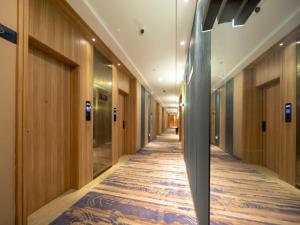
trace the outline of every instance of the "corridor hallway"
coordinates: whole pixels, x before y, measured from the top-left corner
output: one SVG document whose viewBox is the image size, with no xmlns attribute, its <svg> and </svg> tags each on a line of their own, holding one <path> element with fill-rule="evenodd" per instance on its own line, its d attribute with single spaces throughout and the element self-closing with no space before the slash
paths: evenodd
<svg viewBox="0 0 300 225">
<path fill-rule="evenodd" d="M 144 224 L 197 224 L 186 173 L 185 165 L 177 136 L 173 130 L 168 130 L 160 136 L 135 155 L 132 156 L 110 175 L 99 184 L 99 183 L 89 190 L 83 197 L 50 224 L 54 225 L 79 224 L 135 224 L 139 225 Z M 34 224 L 45 224 L 45 221 L 38 222 L 37 219 Z M 46 215 L 49 211 L 44 209 Z M 45 214 L 38 217 L 44 218 Z"/>
<path fill-rule="evenodd" d="M 256 224 L 263 224 L 292 225 L 300 224 L 300 191 L 279 179 L 274 173 L 269 170 L 259 166 L 250 165 L 246 164 L 224 152 L 219 147 L 211 146 L 211 224 L 234 224 L 238 225 L 245 224 L 249 225 Z"/>
</svg>

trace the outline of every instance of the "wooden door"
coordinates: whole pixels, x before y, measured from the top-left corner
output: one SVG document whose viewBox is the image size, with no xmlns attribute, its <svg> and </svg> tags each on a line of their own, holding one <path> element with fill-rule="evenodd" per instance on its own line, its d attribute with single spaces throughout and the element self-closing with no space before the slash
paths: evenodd
<svg viewBox="0 0 300 225">
<path fill-rule="evenodd" d="M 280 82 L 275 82 L 263 88 L 263 120 L 265 123 L 263 131 L 263 165 L 268 168 L 278 173 L 279 171 L 279 162 L 280 140 Z"/>
<path fill-rule="evenodd" d="M 118 120 L 117 118 L 118 124 L 118 157 L 120 157 L 124 154 L 125 148 L 125 130 L 126 126 L 125 121 L 125 96 L 121 94 L 119 94 L 119 101 Z"/>
<path fill-rule="evenodd" d="M 25 100 L 26 104 L 25 111 L 25 150 L 27 159 L 26 164 L 27 178 L 28 214 L 30 214 L 52 200 L 72 187 L 71 173 L 71 164 L 72 160 L 71 147 L 71 108 L 70 104 L 71 76 L 71 68 L 67 65 L 36 49 L 30 47 L 29 52 L 29 74 L 26 83 L 26 87 Z"/>
</svg>

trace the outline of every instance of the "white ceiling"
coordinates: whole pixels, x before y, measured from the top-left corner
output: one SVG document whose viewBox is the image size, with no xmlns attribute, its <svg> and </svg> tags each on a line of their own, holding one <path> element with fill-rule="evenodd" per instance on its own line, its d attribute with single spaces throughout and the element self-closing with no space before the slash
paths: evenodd
<svg viewBox="0 0 300 225">
<path fill-rule="evenodd" d="M 283 38 L 300 24 L 300 0 L 262 0 L 260 4 L 261 10 L 258 14 L 254 14 L 250 17 L 245 26 L 234 28 L 228 23 L 219 25 L 215 23 L 212 33 L 212 91 L 224 83 L 224 81 L 234 76 L 238 73 L 260 55 Z"/>
<path fill-rule="evenodd" d="M 106 44 L 120 59 L 126 66 L 141 82 L 147 89 L 153 93 L 164 106 L 169 107 L 177 106 L 178 98 L 179 82 L 183 77 L 183 72 L 186 59 L 187 50 L 191 32 L 194 15 L 196 0 L 93 0 L 66 0 L 74 9 L 91 27 Z M 142 37 L 139 33 L 140 28 L 145 28 L 145 33 Z M 184 46 L 179 45 L 181 41 L 187 42 Z M 177 63 L 177 72 L 176 69 L 176 61 Z M 166 93 L 162 92 L 166 89 Z"/>
</svg>

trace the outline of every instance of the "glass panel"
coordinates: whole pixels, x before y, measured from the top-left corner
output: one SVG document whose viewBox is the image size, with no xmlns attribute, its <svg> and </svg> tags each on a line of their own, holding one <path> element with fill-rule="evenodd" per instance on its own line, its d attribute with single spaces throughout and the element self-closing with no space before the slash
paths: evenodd
<svg viewBox="0 0 300 225">
<path fill-rule="evenodd" d="M 110 62 L 96 50 L 94 48 L 94 70 L 93 93 L 93 152 L 94 164 L 93 171 L 94 177 L 98 175 L 112 165 L 112 67 Z"/>
<path fill-rule="evenodd" d="M 296 118 L 297 116 L 297 124 L 296 128 L 297 138 L 297 145 L 296 143 L 297 149 L 297 166 L 296 164 L 297 170 L 297 177 L 296 184 L 299 188 L 300 186 L 300 38 L 298 38 L 297 45 L 296 44 L 297 54 L 297 91 L 296 89 L 297 94 L 296 99 L 297 107 L 296 111 L 297 113 Z"/>
</svg>

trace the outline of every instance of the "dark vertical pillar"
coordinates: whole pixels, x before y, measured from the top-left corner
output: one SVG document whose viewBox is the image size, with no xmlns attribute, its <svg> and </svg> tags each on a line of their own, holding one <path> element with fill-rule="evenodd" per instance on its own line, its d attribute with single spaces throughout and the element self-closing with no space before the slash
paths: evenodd
<svg viewBox="0 0 300 225">
<path fill-rule="evenodd" d="M 185 72 L 186 76 L 186 97 L 185 120 L 185 160 L 193 198 L 199 224 L 204 225 L 209 224 L 210 200 L 210 101 L 211 71 L 211 67 L 210 63 L 211 59 L 211 37 L 209 32 L 201 32 L 201 25 L 207 0 L 197 1 L 197 4 L 192 32 L 188 58 Z"/>
<path fill-rule="evenodd" d="M 141 87 L 141 148 L 143 148 L 145 144 L 145 89 L 142 85 Z"/>
<path fill-rule="evenodd" d="M 225 142 L 225 149 L 227 153 L 233 154 L 233 96 L 234 80 L 232 79 L 226 83 L 226 120 L 225 137 L 226 141 Z"/>
<path fill-rule="evenodd" d="M 297 157 L 296 166 L 297 170 L 296 171 L 296 184 L 299 188 L 300 186 L 300 44 L 297 44 L 296 48 L 297 60 L 297 66 L 296 91 L 296 121 L 296 153 Z M 299 43 L 300 39 L 300 37 L 298 40 Z"/>
<path fill-rule="evenodd" d="M 219 146 L 219 141 L 220 125 L 220 91 L 218 88 L 215 93 L 215 131 L 214 142 L 216 146 Z"/>
</svg>

